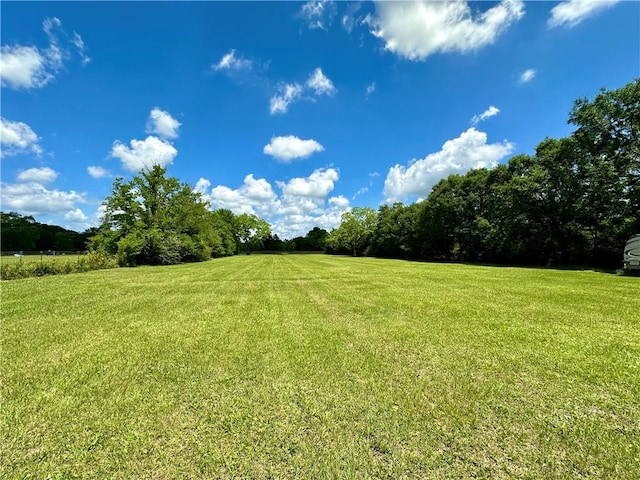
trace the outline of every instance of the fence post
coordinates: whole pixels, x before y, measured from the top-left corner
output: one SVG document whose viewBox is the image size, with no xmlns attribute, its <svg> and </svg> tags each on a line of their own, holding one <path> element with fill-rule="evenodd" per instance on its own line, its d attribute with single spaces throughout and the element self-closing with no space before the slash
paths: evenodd
<svg viewBox="0 0 640 480">
<path fill-rule="evenodd" d="M 41 264 L 41 268 L 43 264 L 43 251 L 40 251 L 40 258 L 41 262 L 40 262 Z"/>
</svg>

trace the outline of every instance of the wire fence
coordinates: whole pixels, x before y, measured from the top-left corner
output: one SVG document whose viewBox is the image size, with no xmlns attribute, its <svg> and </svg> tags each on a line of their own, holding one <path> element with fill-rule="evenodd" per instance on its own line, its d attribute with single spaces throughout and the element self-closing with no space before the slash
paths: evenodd
<svg viewBox="0 0 640 480">
<path fill-rule="evenodd" d="M 38 262 L 42 264 L 46 262 L 61 262 L 78 261 L 88 254 L 88 251 L 67 251 L 44 250 L 40 251 L 4 251 L 0 252 L 0 261 L 4 263 L 9 262 L 27 262 L 31 263 Z"/>
</svg>

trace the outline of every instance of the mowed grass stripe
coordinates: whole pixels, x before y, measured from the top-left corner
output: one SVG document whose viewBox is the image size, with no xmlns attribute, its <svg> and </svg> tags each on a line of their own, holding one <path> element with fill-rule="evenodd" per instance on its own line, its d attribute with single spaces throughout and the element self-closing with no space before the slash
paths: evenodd
<svg viewBox="0 0 640 480">
<path fill-rule="evenodd" d="M 2 283 L 2 474 L 7 478 L 266 478 L 344 478 L 579 477 L 640 478 L 640 341 L 638 279 L 584 272 L 430 264 L 318 255 L 244 255 L 199 264 L 100 271 L 74 275 L 20 280 Z"/>
</svg>

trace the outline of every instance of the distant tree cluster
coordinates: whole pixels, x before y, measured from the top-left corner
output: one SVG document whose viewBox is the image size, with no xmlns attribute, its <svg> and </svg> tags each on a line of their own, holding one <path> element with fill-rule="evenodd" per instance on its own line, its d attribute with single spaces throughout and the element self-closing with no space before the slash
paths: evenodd
<svg viewBox="0 0 640 480">
<path fill-rule="evenodd" d="M 383 257 L 537 265 L 587 265 L 615 268 L 620 264 L 622 245 L 631 234 L 640 233 L 640 78 L 617 90 L 600 92 L 593 101 L 582 99 L 575 101 L 568 122 L 578 127 L 570 137 L 559 139 L 547 138 L 538 145 L 534 155 L 518 155 L 492 169 L 474 169 L 463 175 L 452 175 L 440 181 L 424 201 L 406 206 L 401 203 L 381 206 L 379 210 L 356 208 L 343 215 L 341 225 L 330 233 L 328 244 L 330 251 Z"/>
<path fill-rule="evenodd" d="M 260 247 L 263 238 L 271 235 L 269 223 L 255 215 L 245 214 L 237 215 L 226 209 L 210 211 L 198 192 L 193 191 L 187 184 L 181 184 L 178 179 L 166 176 L 166 169 L 156 165 L 125 182 L 122 178 L 116 179 L 111 195 L 103 202 L 105 209 L 104 220 L 96 235 L 90 239 L 91 250 L 117 255 L 120 264 L 128 266 L 143 265 L 163 265 L 199 261 L 235 254 L 242 250 L 248 251 Z"/>
<path fill-rule="evenodd" d="M 31 216 L 24 216 L 14 212 L 0 212 L 0 222 L 1 247 L 2 251 L 16 252 L 47 251 L 85 251 L 87 239 L 94 233 L 91 229 L 81 233 L 69 230 L 59 226 L 39 223 Z"/>
</svg>

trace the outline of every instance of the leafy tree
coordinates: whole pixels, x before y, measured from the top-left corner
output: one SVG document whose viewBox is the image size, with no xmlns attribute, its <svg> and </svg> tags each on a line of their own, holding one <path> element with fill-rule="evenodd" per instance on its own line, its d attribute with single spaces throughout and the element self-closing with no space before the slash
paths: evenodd
<svg viewBox="0 0 640 480">
<path fill-rule="evenodd" d="M 370 253 L 377 256 L 393 258 L 416 258 L 419 254 L 419 246 L 416 235 L 418 216 L 418 212 L 422 206 L 421 204 L 415 204 L 406 206 L 398 202 L 391 206 L 387 205 L 380 206 L 377 216 L 377 220 L 374 232 L 372 236 L 371 243 Z"/>
<path fill-rule="evenodd" d="M 87 234 L 68 230 L 60 226 L 39 223 L 31 216 L 24 216 L 14 212 L 5 213 L 1 212 L 1 222 L 0 229 L 2 249 L 6 251 L 40 251 L 44 250 L 65 251 L 77 251 L 86 249 Z"/>
<path fill-rule="evenodd" d="M 316 226 L 305 235 L 305 237 L 297 237 L 292 240 L 295 246 L 295 250 L 300 251 L 321 251 L 325 250 L 327 239 L 329 234 L 326 230 Z"/>
<path fill-rule="evenodd" d="M 248 254 L 250 250 L 260 250 L 263 246 L 263 240 L 271 235 L 271 231 L 269 223 L 254 214 L 243 213 L 237 216 L 236 220 L 237 230 L 237 237 L 240 243 L 239 250 L 241 245 Z"/>
<path fill-rule="evenodd" d="M 23 216 L 15 212 L 10 212 L 6 213 L 2 212 L 0 215 L 1 220 L 0 229 L 2 250 L 7 251 L 26 251 L 35 250 L 36 244 L 40 237 L 40 224 L 36 222 L 32 216 Z"/>
<path fill-rule="evenodd" d="M 369 207 L 355 207 L 350 211 L 344 213 L 341 218 L 341 222 L 340 226 L 332 231 L 329 237 L 329 241 L 333 250 L 345 250 L 349 252 L 354 256 L 363 255 L 369 246 L 376 226 L 377 215 L 376 211 Z"/>
<path fill-rule="evenodd" d="M 619 256 L 619 251 L 627 237 L 640 231 L 640 78 L 616 90 L 608 91 L 603 89 L 592 101 L 583 98 L 576 101 L 569 115 L 569 122 L 578 127 L 573 135 L 582 158 L 581 175 L 584 188 L 584 199 L 580 208 L 582 220 L 591 255 L 591 262 L 614 263 Z"/>
<path fill-rule="evenodd" d="M 207 204 L 201 200 L 200 194 L 193 191 L 187 184 L 181 184 L 176 178 L 166 177 L 166 169 L 156 165 L 150 169 L 144 170 L 127 182 L 119 177 L 114 183 L 112 194 L 104 202 L 105 209 L 104 220 L 97 235 L 91 238 L 91 247 L 95 249 L 117 254 L 121 264 L 126 265 L 149 264 L 173 264 L 186 261 L 200 261 L 226 252 L 222 238 L 215 228 L 215 222 L 211 212 L 207 210 Z"/>
</svg>

